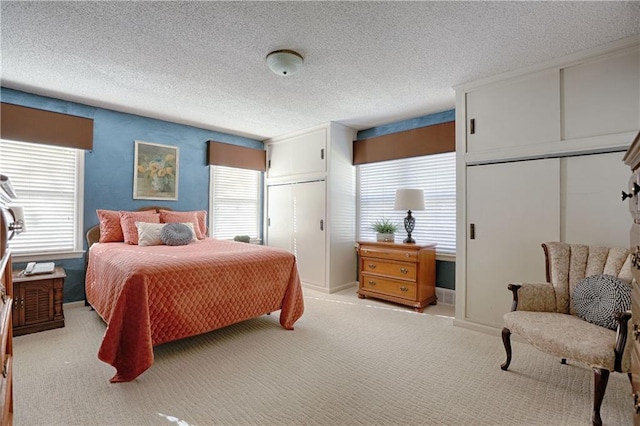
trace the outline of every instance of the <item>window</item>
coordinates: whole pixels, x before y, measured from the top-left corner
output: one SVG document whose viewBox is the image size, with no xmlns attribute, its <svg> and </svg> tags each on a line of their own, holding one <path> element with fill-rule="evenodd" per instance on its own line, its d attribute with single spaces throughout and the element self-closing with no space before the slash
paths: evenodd
<svg viewBox="0 0 640 426">
<path fill-rule="evenodd" d="M 221 239 L 232 239 L 238 235 L 248 235 L 253 240 L 260 239 L 261 197 L 262 172 L 253 170 L 214 165 L 211 169 L 211 184 L 212 192 L 211 199 L 212 205 L 210 209 L 212 213 L 211 222 L 212 236 Z"/>
<path fill-rule="evenodd" d="M 455 151 L 446 153 L 358 165 L 357 170 L 358 194 L 358 239 L 367 240 L 376 240 L 376 233 L 370 226 L 378 219 L 384 217 L 397 224 L 396 241 L 402 241 L 406 236 L 403 221 L 408 212 L 394 210 L 395 192 L 397 188 L 420 188 L 424 190 L 425 202 L 425 210 L 412 212 L 417 221 L 412 236 L 418 243 L 437 242 L 437 254 L 455 255 L 456 245 L 456 188 Z"/>
<path fill-rule="evenodd" d="M 12 203 L 23 207 L 24 211 L 26 231 L 13 238 L 10 243 L 14 255 L 18 261 L 30 260 L 72 258 L 82 255 L 82 204 L 84 151 L 78 149 L 46 145 L 42 144 L 0 140 L 0 172 L 10 178 L 15 190 L 17 197 Z"/>
</svg>

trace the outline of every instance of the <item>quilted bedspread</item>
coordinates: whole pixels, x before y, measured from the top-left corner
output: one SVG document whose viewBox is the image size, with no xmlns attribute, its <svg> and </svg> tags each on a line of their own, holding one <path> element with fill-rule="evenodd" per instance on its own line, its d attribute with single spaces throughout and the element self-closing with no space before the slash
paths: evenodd
<svg viewBox="0 0 640 426">
<path fill-rule="evenodd" d="M 95 243 L 90 250 L 85 284 L 87 300 L 108 325 L 98 353 L 99 359 L 115 367 L 117 371 L 111 382 L 132 381 L 153 364 L 153 346 L 206 332 L 281 309 L 279 322 L 285 329 L 292 330 L 295 322 L 303 314 L 303 296 L 294 255 L 284 250 L 265 246 L 206 238 L 185 246 L 140 246 L 121 243 Z"/>
</svg>

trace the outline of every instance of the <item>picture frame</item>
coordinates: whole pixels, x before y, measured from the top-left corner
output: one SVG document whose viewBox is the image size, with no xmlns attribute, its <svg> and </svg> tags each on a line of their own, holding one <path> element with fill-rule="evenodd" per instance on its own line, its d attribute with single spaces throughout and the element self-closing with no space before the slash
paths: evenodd
<svg viewBox="0 0 640 426">
<path fill-rule="evenodd" d="M 133 199 L 156 200 L 178 200 L 179 164 L 179 147 L 135 140 L 135 146 L 133 190 Z"/>
</svg>

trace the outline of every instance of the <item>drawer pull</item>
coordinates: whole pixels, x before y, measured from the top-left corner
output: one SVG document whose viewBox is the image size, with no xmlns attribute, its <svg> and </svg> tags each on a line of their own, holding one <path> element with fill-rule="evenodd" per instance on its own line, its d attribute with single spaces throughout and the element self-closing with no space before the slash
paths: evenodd
<svg viewBox="0 0 640 426">
<path fill-rule="evenodd" d="M 407 274 L 409 272 L 407 268 L 402 267 L 400 270 L 401 273 L 403 274 Z"/>
<path fill-rule="evenodd" d="M 409 289 L 405 286 L 402 286 L 401 288 L 400 286 L 400 290 L 403 292 L 407 292 L 408 290 Z"/>
<path fill-rule="evenodd" d="M 624 193 L 626 192 L 622 191 L 622 201 L 625 201 L 626 198 L 632 198 L 633 196 L 633 194 L 629 193 Z"/>
<path fill-rule="evenodd" d="M 369 280 L 368 283 L 370 286 L 374 286 L 376 285 L 376 281 L 372 280 Z"/>
<path fill-rule="evenodd" d="M 371 263 L 367 266 L 371 269 L 375 269 L 376 268 L 376 264 Z"/>
<path fill-rule="evenodd" d="M 640 414 L 640 409 L 639 396 L 637 393 L 633 393 L 632 395 L 634 400 L 634 409 L 636 414 Z"/>
<path fill-rule="evenodd" d="M 635 340 L 638 341 L 639 341 L 640 335 L 640 330 L 638 326 L 638 324 L 634 324 L 633 327 L 633 335 Z"/>
<path fill-rule="evenodd" d="M 410 254 L 409 253 L 405 253 L 405 257 L 409 258 L 410 256 Z"/>
</svg>

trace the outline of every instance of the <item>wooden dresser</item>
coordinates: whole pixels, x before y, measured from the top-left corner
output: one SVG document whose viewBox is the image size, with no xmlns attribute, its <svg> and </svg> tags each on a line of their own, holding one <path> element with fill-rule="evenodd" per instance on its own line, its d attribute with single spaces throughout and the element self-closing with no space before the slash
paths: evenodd
<svg viewBox="0 0 640 426">
<path fill-rule="evenodd" d="M 421 245 L 415 244 L 398 244 L 387 242 L 378 242 L 358 241 L 359 265 L 359 281 L 358 298 L 370 297 L 382 299 L 414 307 L 416 312 L 422 312 L 424 307 L 429 304 L 437 304 L 437 299 L 435 293 L 435 252 L 436 244 Z"/>
<path fill-rule="evenodd" d="M 632 317 L 630 327 L 631 327 L 633 339 L 626 343 L 633 345 L 633 350 L 631 356 L 632 367 L 631 378 L 633 390 L 632 395 L 634 399 L 634 426 L 640 426 L 640 165 L 640 164 L 640 131 L 624 157 L 624 162 L 632 169 L 632 174 L 627 191 L 623 191 L 622 200 L 628 199 L 630 213 L 633 219 L 630 234 L 630 248 L 632 252 L 632 271 L 634 278 L 632 292 Z"/>
<path fill-rule="evenodd" d="M 8 247 L 8 239 L 11 232 L 8 230 L 9 214 L 6 207 L 6 201 L 3 201 L 8 197 L 0 187 L 0 206 L 0 328 L 0 339 L 1 343 L 0 352 L 0 360 L 2 367 L 2 375 L 0 378 L 0 425 L 11 425 L 13 421 L 12 355 L 13 354 L 12 341 L 12 317 L 11 313 L 13 289 L 12 280 L 12 264 L 11 251 Z"/>
</svg>

